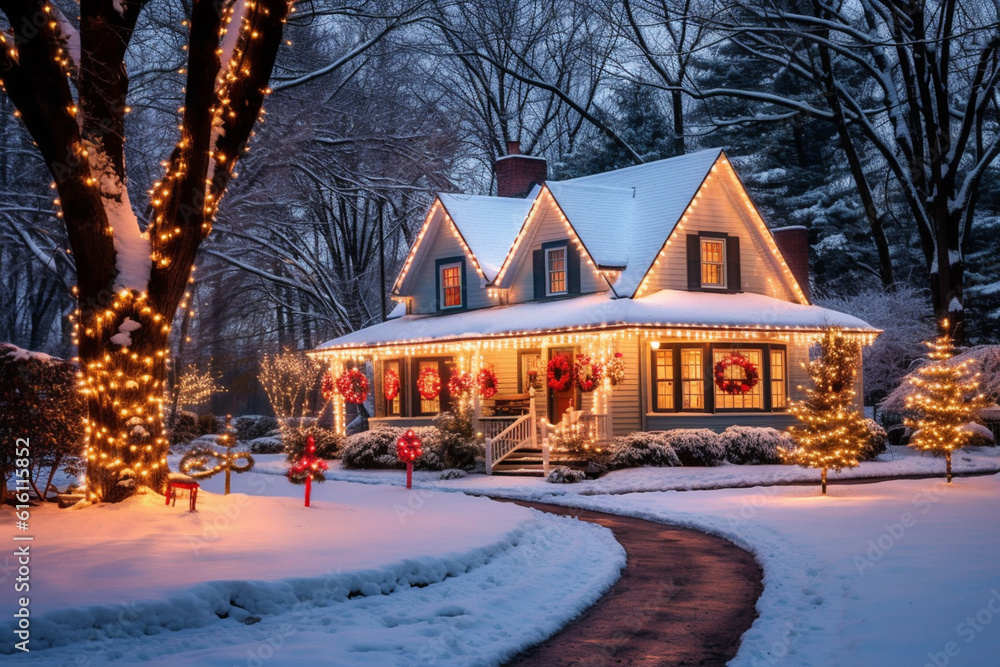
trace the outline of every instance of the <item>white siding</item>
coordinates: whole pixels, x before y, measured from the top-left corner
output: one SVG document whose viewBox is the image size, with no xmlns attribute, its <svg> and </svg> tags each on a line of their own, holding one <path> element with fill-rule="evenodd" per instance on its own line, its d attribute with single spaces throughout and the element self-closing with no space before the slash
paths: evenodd
<svg viewBox="0 0 1000 667">
<path fill-rule="evenodd" d="M 477 309 L 495 305 L 495 299 L 490 299 L 471 258 L 467 255 L 447 222 L 443 221 L 433 238 L 425 238 L 423 242 L 428 244 L 428 252 L 423 257 L 413 277 L 413 313 L 431 313 L 436 312 L 437 297 L 436 292 L 437 287 L 436 264 L 437 259 L 460 256 L 465 258 L 465 274 L 463 278 L 466 287 L 467 309 Z"/>
<path fill-rule="evenodd" d="M 612 416 L 612 430 L 614 435 L 622 435 L 641 430 L 640 371 L 640 347 L 638 341 L 631 341 L 620 350 L 624 354 L 625 370 L 625 381 L 614 388 L 609 403 Z"/>
<path fill-rule="evenodd" d="M 687 214 L 687 220 L 674 231 L 666 248 L 666 253 L 653 268 L 647 286 L 653 291 L 660 289 L 688 290 L 686 234 L 702 231 L 719 232 L 740 237 L 741 291 L 758 293 L 785 300 L 792 300 L 775 270 L 769 251 L 750 222 L 744 219 L 745 211 L 734 203 L 721 179 L 713 178 L 708 181 L 699 192 L 694 205 Z"/>
</svg>

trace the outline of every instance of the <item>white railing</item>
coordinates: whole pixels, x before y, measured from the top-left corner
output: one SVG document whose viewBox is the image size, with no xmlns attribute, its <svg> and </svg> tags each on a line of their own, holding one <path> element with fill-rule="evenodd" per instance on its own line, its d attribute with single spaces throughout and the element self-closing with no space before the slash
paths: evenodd
<svg viewBox="0 0 1000 667">
<path fill-rule="evenodd" d="M 494 466 L 502 461 L 517 449 L 526 445 L 537 446 L 534 391 L 531 391 L 530 408 L 528 412 L 510 422 L 505 419 L 483 419 L 480 423 L 486 437 L 485 444 L 486 472 L 492 474 Z M 490 435 L 486 429 L 495 424 L 506 424 L 505 428 L 496 431 L 494 435 Z"/>
<path fill-rule="evenodd" d="M 505 416 L 499 417 L 496 416 L 492 417 L 483 417 L 478 420 L 478 425 L 477 429 L 482 433 L 485 438 L 495 438 L 501 433 L 507 429 L 519 419 L 519 416 Z"/>
</svg>

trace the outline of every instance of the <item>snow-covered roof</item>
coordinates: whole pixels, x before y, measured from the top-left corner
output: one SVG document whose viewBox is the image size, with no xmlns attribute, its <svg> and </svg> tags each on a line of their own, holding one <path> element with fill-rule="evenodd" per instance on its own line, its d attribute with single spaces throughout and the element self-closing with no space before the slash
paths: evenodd
<svg viewBox="0 0 1000 667">
<path fill-rule="evenodd" d="M 493 280 L 503 262 L 512 243 L 528 214 L 533 203 L 533 199 L 522 199 L 438 193 L 439 199 L 481 267 L 488 281 Z"/>
<path fill-rule="evenodd" d="M 632 211 L 635 200 L 632 189 L 589 185 L 572 181 L 557 182 L 551 180 L 545 184 L 591 256 L 599 267 L 625 267 L 628 262 L 629 241 L 631 237 L 631 225 L 622 224 L 632 219 Z"/>
<path fill-rule="evenodd" d="M 752 293 L 728 294 L 662 290 L 640 298 L 614 298 L 608 293 L 594 294 L 551 302 L 530 302 L 443 315 L 409 315 L 375 325 L 326 342 L 317 351 L 337 349 L 476 338 L 554 331 L 639 327 L 673 327 L 699 329 L 755 327 L 771 331 L 815 331 L 832 325 L 853 331 L 874 333 L 878 331 L 858 318 L 817 306 L 803 305 Z"/>
</svg>

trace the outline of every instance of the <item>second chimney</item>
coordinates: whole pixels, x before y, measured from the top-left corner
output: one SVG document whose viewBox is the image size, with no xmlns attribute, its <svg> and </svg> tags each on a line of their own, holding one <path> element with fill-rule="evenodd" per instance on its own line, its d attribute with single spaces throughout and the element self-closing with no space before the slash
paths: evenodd
<svg viewBox="0 0 1000 667">
<path fill-rule="evenodd" d="M 497 181 L 497 194 L 501 197 L 522 198 L 528 195 L 534 186 L 542 184 L 547 179 L 547 163 L 544 158 L 529 156 L 520 154 L 519 142 L 510 140 L 507 144 L 507 155 L 498 159 L 495 164 L 495 170 Z"/>
<path fill-rule="evenodd" d="M 809 269 L 809 252 L 808 229 L 803 226 L 792 226 L 771 230 L 779 250 L 782 256 L 808 300 L 810 298 Z"/>
</svg>

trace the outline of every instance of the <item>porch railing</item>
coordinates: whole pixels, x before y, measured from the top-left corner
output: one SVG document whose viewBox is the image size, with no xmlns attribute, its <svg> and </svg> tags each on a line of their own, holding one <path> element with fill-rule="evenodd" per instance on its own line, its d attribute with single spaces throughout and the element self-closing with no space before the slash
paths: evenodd
<svg viewBox="0 0 1000 667">
<path fill-rule="evenodd" d="M 534 392 L 531 391 L 530 408 L 527 413 L 519 417 L 501 418 L 482 418 L 479 422 L 480 428 L 485 437 L 485 461 L 487 474 L 492 474 L 494 467 L 519 448 L 527 446 L 537 447 L 537 431 L 535 415 L 535 405 Z"/>
</svg>

